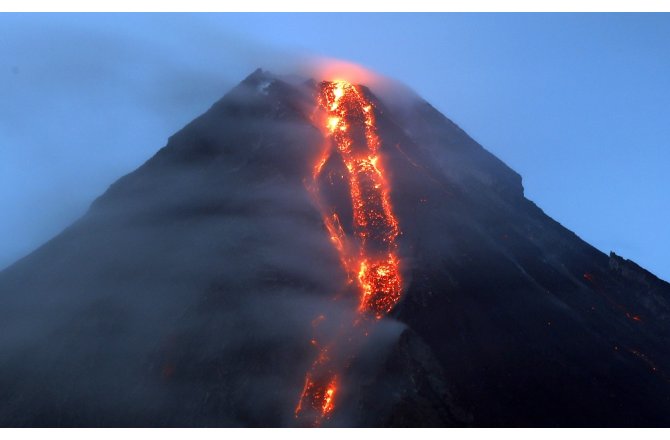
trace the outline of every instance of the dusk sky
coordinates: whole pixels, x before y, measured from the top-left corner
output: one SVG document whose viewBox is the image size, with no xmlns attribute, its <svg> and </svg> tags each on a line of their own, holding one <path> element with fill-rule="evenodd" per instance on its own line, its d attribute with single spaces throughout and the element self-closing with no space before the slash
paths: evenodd
<svg viewBox="0 0 670 440">
<path fill-rule="evenodd" d="M 312 55 L 348 60 L 405 83 L 465 130 L 472 137 L 522 175 L 527 197 L 537 203 L 546 213 L 604 252 L 612 250 L 670 281 L 670 171 L 670 14 L 365 14 L 353 15 L 331 14 L 156 14 L 0 14 L 0 269 L 30 252 L 81 216 L 95 197 L 121 176 L 135 169 L 166 143 L 168 137 L 205 110 L 258 66 L 284 74 Z"/>
</svg>

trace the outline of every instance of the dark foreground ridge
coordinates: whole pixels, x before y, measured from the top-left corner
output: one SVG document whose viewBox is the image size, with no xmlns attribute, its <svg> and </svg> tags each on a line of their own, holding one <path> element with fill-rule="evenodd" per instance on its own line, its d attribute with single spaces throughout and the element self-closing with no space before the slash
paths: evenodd
<svg viewBox="0 0 670 440">
<path fill-rule="evenodd" d="M 85 216 L 36 251 L 0 273 L 0 426 L 294 426 L 294 408 L 315 350 L 309 344 L 313 319 L 326 309 L 331 313 L 317 331 L 337 333 L 337 316 L 349 317 L 351 304 L 331 298 L 347 282 L 320 215 L 303 183 L 325 139 L 311 120 L 315 93 L 314 83 L 283 79 L 258 70 L 169 140 L 165 147 L 138 169 L 118 180 L 93 205 Z M 382 155 L 391 179 L 393 205 L 402 231 L 398 241 L 405 285 L 402 301 L 362 344 L 361 355 L 354 359 L 335 412 L 323 426 L 670 426 L 669 284 L 618 255 L 605 255 L 556 222 L 525 197 L 519 176 L 426 102 L 417 98 L 401 105 L 381 101 L 363 87 L 374 104 Z M 325 175 L 336 181 L 342 165 L 334 160 L 326 164 Z"/>
</svg>

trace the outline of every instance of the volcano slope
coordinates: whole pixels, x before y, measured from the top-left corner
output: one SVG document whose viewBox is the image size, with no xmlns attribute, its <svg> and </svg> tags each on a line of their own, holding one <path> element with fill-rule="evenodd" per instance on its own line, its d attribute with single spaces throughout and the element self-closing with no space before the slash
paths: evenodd
<svg viewBox="0 0 670 440">
<path fill-rule="evenodd" d="M 321 426 L 670 426 L 670 351 L 667 347 L 670 286 L 630 261 L 598 251 L 552 219 L 524 196 L 521 177 L 423 100 L 382 101 L 363 85 L 356 89 L 371 103 L 389 195 L 398 225 L 397 250 L 402 276 L 402 294 L 396 306 L 362 334 L 343 331 L 345 323 L 358 322 L 358 298 L 324 221 L 324 213 L 307 187 L 328 138 L 314 114 L 320 85 L 314 81 L 298 83 L 258 70 L 178 133 L 144 165 L 115 182 L 78 221 L 42 247 L 0 273 L 0 426 L 310 426 L 295 416 L 306 374 L 319 353 L 315 340 L 338 340 L 329 356 L 340 359 L 337 393 Z M 320 171 L 324 193 L 339 210 L 343 234 L 354 236 L 351 205 L 344 161 L 332 154 Z"/>
</svg>

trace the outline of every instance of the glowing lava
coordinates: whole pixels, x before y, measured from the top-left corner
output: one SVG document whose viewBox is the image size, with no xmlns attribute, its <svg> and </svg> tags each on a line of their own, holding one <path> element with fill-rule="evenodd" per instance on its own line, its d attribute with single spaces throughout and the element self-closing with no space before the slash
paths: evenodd
<svg viewBox="0 0 670 440">
<path fill-rule="evenodd" d="M 389 192 L 389 186 L 385 178 L 378 151 L 380 146 L 372 104 L 358 88 L 344 81 L 322 83 L 319 106 L 327 112 L 327 130 L 348 171 L 348 181 L 353 211 L 354 233 L 358 241 L 358 254 L 356 258 L 356 276 L 360 291 L 360 311 L 371 313 L 380 318 L 394 307 L 400 298 L 401 290 L 401 280 L 398 259 L 396 255 L 396 239 L 399 234 L 398 222 L 393 213 Z M 350 261 L 352 256 L 343 254 L 347 250 L 336 242 L 336 246 L 344 261 Z M 326 159 L 322 159 L 316 164 L 314 178 L 318 177 Z M 333 221 L 326 219 L 325 221 L 332 236 L 341 236 L 338 229 L 327 225 Z M 331 154 L 327 149 L 326 158 Z"/>
<path fill-rule="evenodd" d="M 324 167 L 333 154 L 338 154 L 347 171 L 346 180 L 348 186 L 353 216 L 353 238 L 347 237 L 337 212 L 323 212 L 323 221 L 350 281 L 356 281 L 359 298 L 358 312 L 363 319 L 353 323 L 355 327 L 368 316 L 380 319 L 394 308 L 401 296 L 402 285 L 396 239 L 400 233 L 398 223 L 393 211 L 389 193 L 389 187 L 379 155 L 380 141 L 378 137 L 373 105 L 365 96 L 361 89 L 345 81 L 335 81 L 321 83 L 318 106 L 325 114 L 323 126 L 329 143 L 322 156 L 314 165 L 312 191 L 320 208 L 324 210 L 319 198 L 317 181 Z M 336 403 L 338 384 L 338 372 L 330 358 L 328 347 L 324 347 L 308 373 L 300 400 L 296 408 L 295 415 L 313 418 L 313 425 L 317 426 L 331 415 Z M 335 340 L 329 348 L 337 347 L 339 342 Z"/>
<path fill-rule="evenodd" d="M 314 379 L 308 374 L 306 379 L 301 398 L 295 412 L 296 417 L 300 416 L 304 409 L 303 406 L 307 405 L 318 414 L 314 422 L 314 426 L 318 426 L 323 419 L 328 419 L 334 408 L 334 401 L 337 390 L 337 375 L 327 380 L 327 386 L 320 385 L 320 380 Z"/>
</svg>

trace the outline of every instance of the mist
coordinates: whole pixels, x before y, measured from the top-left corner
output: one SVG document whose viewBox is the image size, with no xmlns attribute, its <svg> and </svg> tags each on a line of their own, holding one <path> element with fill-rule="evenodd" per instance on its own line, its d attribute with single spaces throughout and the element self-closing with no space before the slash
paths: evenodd
<svg viewBox="0 0 670 440">
<path fill-rule="evenodd" d="M 0 18 L 0 54 L 3 61 L 0 71 L 0 168 L 0 209 L 3 213 L 0 228 L 3 244 L 0 251 L 0 267 L 5 267 L 55 235 L 84 213 L 90 202 L 120 176 L 137 167 L 164 145 L 169 135 L 203 112 L 233 86 L 259 66 L 285 71 L 302 57 L 299 53 L 272 47 L 226 31 L 195 15 L 186 20 L 171 15 L 63 15 L 56 23 L 50 15 L 5 15 Z"/>
</svg>

